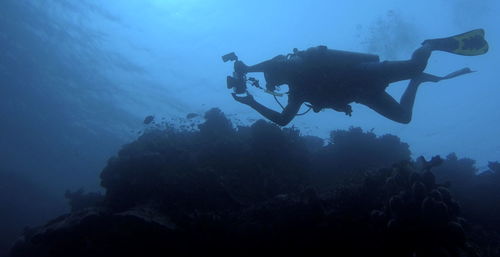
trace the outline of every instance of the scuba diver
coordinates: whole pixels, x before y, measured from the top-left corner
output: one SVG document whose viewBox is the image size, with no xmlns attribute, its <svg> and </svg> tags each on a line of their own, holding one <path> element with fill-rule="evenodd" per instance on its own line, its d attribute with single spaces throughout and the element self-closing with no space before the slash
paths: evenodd
<svg viewBox="0 0 500 257">
<path fill-rule="evenodd" d="M 411 59 L 402 61 L 386 61 L 380 62 L 377 55 L 349 52 L 329 49 L 325 46 L 312 47 L 304 51 L 294 50 L 292 54 L 277 56 L 271 59 L 252 66 L 246 66 L 233 52 L 222 57 L 224 62 L 235 61 L 233 76 L 227 76 L 227 86 L 234 89 L 233 98 L 237 101 L 251 107 L 268 119 L 281 126 L 287 125 L 298 113 L 300 108 L 304 103 L 316 112 L 328 107 L 351 116 L 352 111 L 350 103 L 354 102 L 367 106 L 387 118 L 397 122 L 406 124 L 411 121 L 414 102 L 419 85 L 424 82 L 437 82 L 473 72 L 467 67 L 442 77 L 424 73 L 427 63 L 432 51 L 443 51 L 459 55 L 472 56 L 485 54 L 488 50 L 488 44 L 484 37 L 484 29 L 477 29 L 465 33 L 446 38 L 433 39 L 424 41 L 421 47 L 414 51 Z M 287 84 L 289 88 L 288 97 L 288 103 L 281 113 L 270 109 L 257 102 L 247 91 L 246 83 L 250 81 L 255 87 L 261 87 L 255 78 L 246 78 L 246 74 L 252 72 L 263 72 L 266 82 L 265 91 L 272 94 L 275 98 L 279 94 L 274 90 L 281 85 Z M 385 91 L 389 84 L 403 80 L 410 80 L 409 84 L 401 98 L 398 102 Z"/>
</svg>

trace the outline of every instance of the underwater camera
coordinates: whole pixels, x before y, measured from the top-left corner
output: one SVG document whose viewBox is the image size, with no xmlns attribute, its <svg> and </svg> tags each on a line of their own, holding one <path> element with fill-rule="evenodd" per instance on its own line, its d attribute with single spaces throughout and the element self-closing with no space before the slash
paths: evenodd
<svg viewBox="0 0 500 257">
<path fill-rule="evenodd" d="M 239 68 L 240 63 L 238 63 L 238 58 L 234 52 L 232 52 L 221 57 L 224 62 L 233 61 L 235 61 L 234 65 L 234 69 L 233 76 L 227 76 L 227 88 L 229 89 L 233 89 L 235 94 L 244 94 L 247 90 L 246 81 L 247 81 L 246 77 L 245 72 L 240 69 Z"/>
</svg>

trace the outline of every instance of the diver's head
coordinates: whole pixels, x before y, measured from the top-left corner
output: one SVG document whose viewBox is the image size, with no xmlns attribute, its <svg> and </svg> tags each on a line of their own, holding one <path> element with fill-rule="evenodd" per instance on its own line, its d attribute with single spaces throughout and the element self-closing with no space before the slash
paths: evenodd
<svg viewBox="0 0 500 257">
<path fill-rule="evenodd" d="M 283 55 L 279 55 L 268 61 L 269 63 L 264 72 L 264 76 L 266 81 L 266 90 L 274 91 L 278 86 L 290 83 L 290 66 L 287 61 L 287 57 Z"/>
</svg>

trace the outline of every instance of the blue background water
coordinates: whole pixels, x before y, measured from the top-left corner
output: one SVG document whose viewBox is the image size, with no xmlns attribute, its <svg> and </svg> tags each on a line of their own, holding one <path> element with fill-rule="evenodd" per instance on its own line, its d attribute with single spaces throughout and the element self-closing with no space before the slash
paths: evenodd
<svg viewBox="0 0 500 257">
<path fill-rule="evenodd" d="M 212 107 L 219 107 L 238 124 L 247 124 L 261 117 L 252 109 L 234 101 L 225 86 L 225 77 L 232 71 L 232 65 L 221 61 L 221 55 L 234 51 L 249 65 L 278 55 L 291 52 L 293 48 L 305 49 L 312 46 L 326 45 L 330 48 L 379 54 L 382 59 L 406 59 L 424 39 L 447 36 L 478 28 L 485 28 L 491 51 L 485 56 L 467 57 L 435 52 L 429 61 L 428 72 L 443 75 L 460 68 L 469 67 L 480 72 L 435 84 L 425 84 L 420 88 L 415 105 L 413 121 L 407 125 L 397 124 L 360 105 L 353 105 L 353 117 L 329 110 L 298 117 L 289 125 L 300 128 L 303 133 L 327 138 L 331 130 L 359 126 L 379 134 L 392 133 L 409 143 L 414 156 L 455 153 L 477 160 L 480 169 L 489 161 L 500 160 L 500 141 L 498 137 L 500 94 L 497 63 L 500 55 L 495 46 L 500 37 L 497 15 L 500 11 L 500 4 L 495 0 L 381 1 L 283 1 L 131 0 L 127 1 L 67 0 L 2 0 L 0 4 L 0 189 L 0 218 L 4 233 L 0 233 L 0 242 L 6 242 L 25 225 L 36 225 L 66 210 L 63 197 L 64 190 L 84 187 L 88 190 L 99 190 L 99 173 L 106 161 L 121 145 L 134 139 L 144 127 L 142 120 L 148 115 L 178 123 L 186 123 L 185 114 L 203 112 Z M 250 89 L 256 99 L 276 110 L 280 108 L 270 96 L 256 89 Z M 389 92 L 399 99 L 407 81 L 390 86 Z M 0 244 L 2 250 L 8 243 Z"/>
</svg>

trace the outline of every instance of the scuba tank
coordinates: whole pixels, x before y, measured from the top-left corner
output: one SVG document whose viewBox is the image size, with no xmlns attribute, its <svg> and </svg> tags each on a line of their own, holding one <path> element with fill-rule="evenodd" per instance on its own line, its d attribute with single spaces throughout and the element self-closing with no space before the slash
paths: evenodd
<svg viewBox="0 0 500 257">
<path fill-rule="evenodd" d="M 378 55 L 363 53 L 329 49 L 325 46 L 319 46 L 313 47 L 303 51 L 296 51 L 295 48 L 292 56 L 297 56 L 302 58 L 306 66 L 313 67 L 322 67 L 322 69 L 327 69 L 331 71 L 336 71 L 336 73 L 340 73 L 348 70 L 357 65 L 362 63 L 373 62 L 379 62 L 380 60 Z"/>
</svg>

